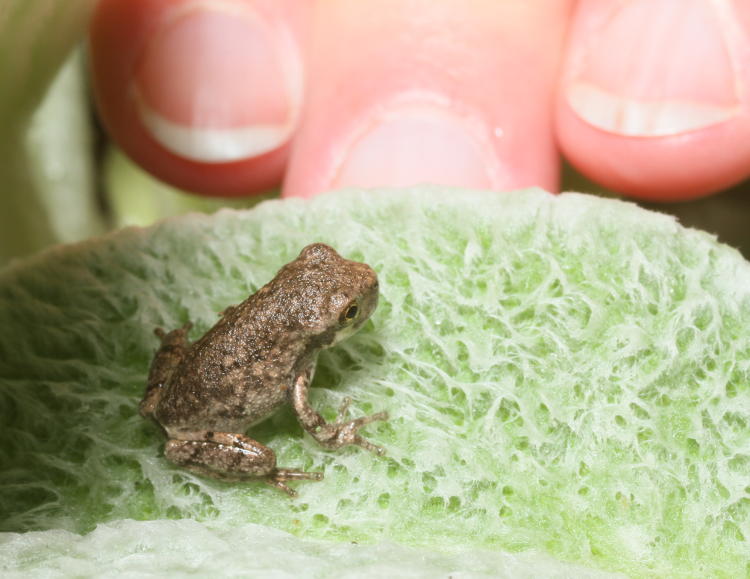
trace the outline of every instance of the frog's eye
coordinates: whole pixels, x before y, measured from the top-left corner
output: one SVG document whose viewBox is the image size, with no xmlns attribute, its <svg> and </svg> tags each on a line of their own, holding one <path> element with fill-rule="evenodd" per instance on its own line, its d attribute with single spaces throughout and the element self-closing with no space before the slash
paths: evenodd
<svg viewBox="0 0 750 579">
<path fill-rule="evenodd" d="M 355 303 L 350 303 L 343 312 L 341 319 L 341 324 L 346 324 L 350 323 L 358 317 L 359 311 L 359 306 Z"/>
</svg>

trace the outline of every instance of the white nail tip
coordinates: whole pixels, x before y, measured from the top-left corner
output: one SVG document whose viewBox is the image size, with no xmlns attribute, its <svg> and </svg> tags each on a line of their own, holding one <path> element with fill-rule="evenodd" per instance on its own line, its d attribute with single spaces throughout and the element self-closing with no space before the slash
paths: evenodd
<svg viewBox="0 0 750 579">
<path fill-rule="evenodd" d="M 204 163 L 227 163 L 255 157 L 273 150 L 287 141 L 291 133 L 291 125 L 256 125 L 226 129 L 214 129 L 189 127 L 167 120 L 140 101 L 137 106 L 141 119 L 151 136 L 167 150 L 183 158 Z"/>
<path fill-rule="evenodd" d="M 596 128 L 626 136 L 639 137 L 657 137 L 675 135 L 708 127 L 729 120 L 740 112 L 738 106 L 721 106 L 676 99 L 672 100 L 648 101 L 623 97 L 584 82 L 576 81 L 568 87 L 566 93 L 569 104 L 579 117 Z"/>
</svg>

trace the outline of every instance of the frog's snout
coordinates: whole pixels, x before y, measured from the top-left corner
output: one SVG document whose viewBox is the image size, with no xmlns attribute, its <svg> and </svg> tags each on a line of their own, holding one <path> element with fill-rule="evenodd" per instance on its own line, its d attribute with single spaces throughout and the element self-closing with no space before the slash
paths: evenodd
<svg viewBox="0 0 750 579">
<path fill-rule="evenodd" d="M 373 272 L 374 279 L 372 284 L 369 285 L 369 290 L 363 294 L 360 305 L 362 309 L 363 314 L 357 322 L 356 327 L 359 327 L 366 322 L 374 311 L 376 309 L 379 297 L 379 286 L 377 278 Z"/>
</svg>

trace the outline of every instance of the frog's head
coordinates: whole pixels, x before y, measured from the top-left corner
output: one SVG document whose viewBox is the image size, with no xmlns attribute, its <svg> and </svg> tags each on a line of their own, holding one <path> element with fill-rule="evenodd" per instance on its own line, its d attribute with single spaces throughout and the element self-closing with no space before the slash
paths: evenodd
<svg viewBox="0 0 750 579">
<path fill-rule="evenodd" d="M 376 272 L 367 264 L 342 258 L 333 248 L 321 243 L 314 243 L 304 248 L 297 259 L 284 267 L 277 278 L 285 278 L 284 286 L 294 294 L 287 303 L 293 324 L 312 339 L 318 348 L 328 347 L 357 331 L 368 319 L 377 306 L 379 286 Z"/>
</svg>

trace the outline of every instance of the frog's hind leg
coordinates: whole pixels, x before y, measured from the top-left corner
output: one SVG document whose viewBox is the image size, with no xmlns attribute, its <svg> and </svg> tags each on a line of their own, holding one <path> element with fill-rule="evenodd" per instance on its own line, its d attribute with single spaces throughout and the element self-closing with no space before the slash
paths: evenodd
<svg viewBox="0 0 750 579">
<path fill-rule="evenodd" d="M 192 322 L 188 322 L 180 328 L 166 333 L 162 328 L 156 328 L 154 332 L 161 340 L 161 344 L 155 355 L 150 368 L 145 394 L 139 406 L 139 411 L 142 416 L 147 417 L 152 416 L 160 398 L 163 386 L 168 382 L 175 369 L 183 359 L 186 352 L 190 345 L 187 335 L 192 326 Z"/>
<path fill-rule="evenodd" d="M 277 468 L 275 453 L 271 449 L 244 435 L 209 431 L 197 431 L 179 434 L 179 438 L 172 438 L 166 442 L 165 457 L 172 462 L 199 474 L 227 481 L 246 481 L 254 479 L 260 479 L 292 496 L 296 496 L 296 492 L 286 485 L 286 481 L 303 480 L 322 480 L 323 476 L 321 472 L 307 472 Z"/>
</svg>

